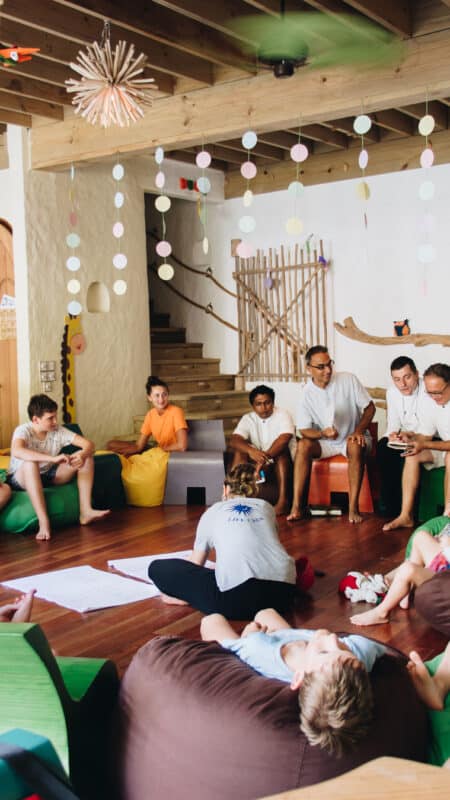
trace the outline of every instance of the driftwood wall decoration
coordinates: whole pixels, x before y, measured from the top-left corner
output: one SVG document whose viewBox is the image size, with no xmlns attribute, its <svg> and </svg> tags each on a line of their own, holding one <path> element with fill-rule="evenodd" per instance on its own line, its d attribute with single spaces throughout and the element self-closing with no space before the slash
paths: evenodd
<svg viewBox="0 0 450 800">
<path fill-rule="evenodd" d="M 420 333 L 405 335 L 401 337 L 395 336 L 389 336 L 383 337 L 370 335 L 357 327 L 352 317 L 346 317 L 343 324 L 335 322 L 334 326 L 337 331 L 348 338 L 358 341 L 376 345 L 396 345 L 409 343 L 419 347 L 431 344 L 438 344 L 446 347 L 450 347 L 450 335 L 438 334 Z"/>
</svg>

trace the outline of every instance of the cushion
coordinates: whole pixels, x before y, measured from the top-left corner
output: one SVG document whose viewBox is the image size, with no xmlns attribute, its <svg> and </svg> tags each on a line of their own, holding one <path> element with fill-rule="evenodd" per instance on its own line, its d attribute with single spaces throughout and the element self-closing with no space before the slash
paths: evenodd
<svg viewBox="0 0 450 800">
<path fill-rule="evenodd" d="M 437 574 L 416 589 L 414 602 L 417 612 L 431 625 L 450 639 L 450 570 L 448 570 Z"/>
<path fill-rule="evenodd" d="M 371 734 L 354 751 L 338 759 L 309 744 L 299 728 L 298 696 L 287 684 L 260 676 L 236 657 L 216 644 L 158 636 L 140 649 L 133 659 L 122 681 L 113 742 L 114 783 L 118 786 L 118 796 L 133 800 L 149 797 L 183 800 L 194 796 L 198 800 L 222 800 L 256 798 L 316 783 L 340 774 L 376 757 L 386 755 L 424 761 L 426 756 L 426 710 L 419 701 L 405 668 L 405 660 L 386 655 L 378 661 L 372 673 L 376 712 Z"/>
<path fill-rule="evenodd" d="M 79 501 L 78 490 L 76 481 L 60 486 L 54 486 L 43 489 L 48 512 L 52 527 L 56 528 L 77 523 L 79 519 Z M 11 500 L 0 512 L 0 531 L 16 533 L 27 533 L 37 531 L 39 526 L 37 518 L 27 493 L 23 491 L 13 491 Z"/>
<path fill-rule="evenodd" d="M 169 453 L 157 447 L 127 458 L 120 455 L 122 466 L 122 479 L 127 503 L 134 506 L 149 507 L 162 505 L 166 481 Z"/>
</svg>

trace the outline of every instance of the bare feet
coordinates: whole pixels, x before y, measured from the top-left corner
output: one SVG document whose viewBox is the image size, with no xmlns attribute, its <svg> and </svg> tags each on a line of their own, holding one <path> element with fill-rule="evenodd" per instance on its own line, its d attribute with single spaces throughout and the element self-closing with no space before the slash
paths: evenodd
<svg viewBox="0 0 450 800">
<path fill-rule="evenodd" d="M 399 515 L 399 516 L 390 522 L 385 524 L 382 529 L 384 531 L 388 531 L 393 530 L 398 528 L 409 527 L 414 527 L 414 521 L 411 516 L 404 515 L 406 516 Z"/>
<path fill-rule="evenodd" d="M 49 529 L 40 529 L 36 535 L 36 540 L 41 541 L 51 540 L 50 539 L 51 537 L 51 533 Z"/>
<path fill-rule="evenodd" d="M 79 521 L 81 525 L 86 525 L 97 521 L 106 517 L 111 513 L 109 509 L 103 510 L 91 509 L 86 513 L 80 516 Z"/>
<path fill-rule="evenodd" d="M 268 631 L 267 625 L 263 625 L 253 620 L 245 626 L 241 634 L 241 638 L 247 636 L 252 633 L 257 632 L 264 632 L 264 633 Z"/>
<path fill-rule="evenodd" d="M 305 518 L 306 514 L 306 510 L 295 506 L 292 506 L 291 510 L 289 514 L 286 519 L 289 522 L 296 522 L 301 520 Z"/>
<path fill-rule="evenodd" d="M 379 607 L 370 610 L 350 617 L 350 622 L 357 626 L 368 626 L 378 624 L 382 624 L 388 622 L 388 615 L 382 612 L 380 612 Z"/>
<path fill-rule="evenodd" d="M 186 601 L 170 596 L 163 594 L 160 595 L 164 603 L 168 604 L 179 605 L 189 605 Z"/>
<path fill-rule="evenodd" d="M 416 651 L 411 651 L 409 655 L 410 660 L 407 665 L 410 676 L 418 695 L 429 708 L 437 710 L 442 710 L 444 706 L 444 699 L 441 694 L 438 686 L 429 673 L 422 659 Z"/>
<path fill-rule="evenodd" d="M 354 511 L 349 510 L 349 522 L 355 524 L 363 522 L 363 518 L 359 511 Z"/>
<path fill-rule="evenodd" d="M 274 507 L 275 514 L 278 516 L 284 515 L 288 513 L 289 509 L 289 505 L 287 501 L 281 501 L 279 500 Z"/>
</svg>

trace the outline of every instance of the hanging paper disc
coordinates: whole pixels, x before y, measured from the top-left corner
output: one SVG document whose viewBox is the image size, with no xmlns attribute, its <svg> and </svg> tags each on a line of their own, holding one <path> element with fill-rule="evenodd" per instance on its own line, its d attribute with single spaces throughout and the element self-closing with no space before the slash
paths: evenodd
<svg viewBox="0 0 450 800">
<path fill-rule="evenodd" d="M 304 161 L 308 158 L 309 152 L 307 147 L 304 144 L 298 143 L 291 147 L 290 154 L 291 158 L 294 162 L 299 163 Z"/>
<path fill-rule="evenodd" d="M 362 181 L 357 184 L 356 189 L 358 197 L 362 200 L 367 201 L 370 197 L 370 189 L 368 184 L 366 181 Z"/>
<path fill-rule="evenodd" d="M 420 163 L 422 168 L 429 168 L 433 165 L 434 161 L 434 152 L 429 146 L 422 151 L 420 158 Z"/>
<path fill-rule="evenodd" d="M 255 132 L 251 131 L 247 131 L 242 137 L 242 143 L 243 147 L 247 150 L 253 149 L 257 143 L 257 136 Z"/>
<path fill-rule="evenodd" d="M 210 181 L 207 177 L 201 176 L 203 177 L 198 178 L 197 183 L 198 190 L 203 194 L 207 194 L 209 193 L 211 189 L 211 185 Z"/>
<path fill-rule="evenodd" d="M 125 254 L 121 253 L 116 253 L 113 258 L 113 264 L 116 269 L 124 269 L 127 265 L 127 258 Z"/>
<path fill-rule="evenodd" d="M 157 210 L 161 213 L 165 213 L 170 209 L 171 205 L 171 201 L 169 197 L 165 195 L 161 195 L 156 198 L 155 202 L 155 206 Z"/>
<path fill-rule="evenodd" d="M 419 133 L 423 136 L 428 136 L 433 132 L 435 125 L 435 121 L 432 115 L 428 114 L 420 119 L 418 126 Z"/>
<path fill-rule="evenodd" d="M 253 179 L 257 173 L 257 169 L 254 163 L 250 161 L 245 161 L 241 166 L 240 171 L 242 176 L 248 180 Z"/>
<path fill-rule="evenodd" d="M 240 258 L 245 259 L 252 257 L 254 252 L 252 245 L 249 242 L 241 241 L 237 246 L 236 253 Z"/>
<path fill-rule="evenodd" d="M 79 270 L 81 265 L 80 260 L 78 257 L 72 256 L 67 259 L 66 264 L 67 269 L 74 272 Z"/>
<path fill-rule="evenodd" d="M 161 189 L 164 187 L 165 183 L 165 176 L 164 172 L 160 171 L 156 174 L 155 179 L 155 184 L 157 188 Z"/>
<path fill-rule="evenodd" d="M 418 254 L 418 260 L 423 264 L 427 264 L 432 263 L 435 259 L 435 250 L 432 244 L 427 243 L 419 246 L 417 256 Z"/>
<path fill-rule="evenodd" d="M 368 153 L 366 149 L 362 149 L 359 155 L 358 162 L 360 169 L 364 170 L 367 166 L 368 165 L 369 157 Z"/>
<path fill-rule="evenodd" d="M 80 244 L 80 238 L 78 234 L 73 232 L 69 234 L 68 234 L 66 238 L 66 243 L 68 247 L 73 248 L 77 248 Z"/>
<path fill-rule="evenodd" d="M 73 300 L 68 303 L 67 309 L 69 314 L 73 316 L 76 316 L 80 314 L 82 310 L 82 306 L 81 305 L 78 301 Z"/>
<path fill-rule="evenodd" d="M 288 234 L 292 235 L 296 235 L 300 234 L 303 230 L 303 223 L 299 218 L 295 217 L 291 217 L 286 221 L 285 228 Z"/>
<path fill-rule="evenodd" d="M 372 122 L 369 116 L 363 114 L 356 117 L 354 121 L 353 126 L 354 130 L 357 134 L 362 135 L 366 134 L 371 128 Z"/>
<path fill-rule="evenodd" d="M 205 150 L 201 150 L 196 156 L 196 163 L 199 168 L 204 169 L 208 167 L 211 163 L 211 156 L 209 152 Z"/>
<path fill-rule="evenodd" d="M 164 258 L 168 257 L 171 253 L 172 252 L 172 248 L 169 242 L 167 241 L 161 241 L 159 242 L 158 242 L 155 249 L 156 249 L 157 254 L 163 258 Z"/>
<path fill-rule="evenodd" d="M 112 172 L 113 177 L 116 181 L 120 181 L 124 177 L 125 171 L 123 165 L 119 163 L 114 166 Z"/>
<path fill-rule="evenodd" d="M 253 202 L 253 192 L 249 189 L 244 192 L 243 199 L 243 204 L 246 208 L 247 207 L 251 206 Z"/>
<path fill-rule="evenodd" d="M 303 193 L 304 189 L 304 184 L 299 181 L 293 181 L 289 184 L 288 189 L 288 191 L 290 195 L 291 195 L 295 198 L 299 198 Z"/>
<path fill-rule="evenodd" d="M 158 165 L 162 163 L 164 159 L 164 152 L 163 148 L 159 146 L 159 147 L 156 148 L 154 157 L 155 161 Z"/>
<path fill-rule="evenodd" d="M 207 237 L 205 236 L 202 241 L 202 246 L 203 252 L 205 255 L 208 254 L 209 250 L 209 241 Z"/>
<path fill-rule="evenodd" d="M 72 279 L 68 282 L 67 287 L 68 291 L 72 294 L 76 294 L 80 292 L 81 286 L 80 282 L 76 279 Z"/>
<path fill-rule="evenodd" d="M 116 238 L 120 238 L 123 236 L 124 232 L 124 225 L 120 222 L 119 221 L 114 223 L 112 231 L 114 237 Z"/>
<path fill-rule="evenodd" d="M 167 281 L 172 279 L 174 275 L 174 270 L 172 266 L 168 263 L 164 263 L 159 266 L 158 271 L 158 276 L 163 280 Z"/>
</svg>

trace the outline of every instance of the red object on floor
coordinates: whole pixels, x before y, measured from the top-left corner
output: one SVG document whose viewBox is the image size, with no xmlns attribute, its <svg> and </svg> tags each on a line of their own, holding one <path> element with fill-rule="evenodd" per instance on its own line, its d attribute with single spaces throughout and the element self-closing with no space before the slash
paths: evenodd
<svg viewBox="0 0 450 800">
<path fill-rule="evenodd" d="M 331 492 L 349 492 L 348 472 L 348 459 L 340 454 L 332 457 L 313 461 L 312 466 L 308 501 L 308 505 L 331 505 Z M 365 465 L 359 500 L 359 508 L 361 512 L 372 513 L 374 509 L 366 465 Z"/>
<path fill-rule="evenodd" d="M 295 563 L 297 576 L 296 581 L 297 588 L 298 588 L 302 591 L 309 591 L 315 580 L 314 570 L 311 563 L 307 557 L 304 556 L 297 559 Z"/>
</svg>

